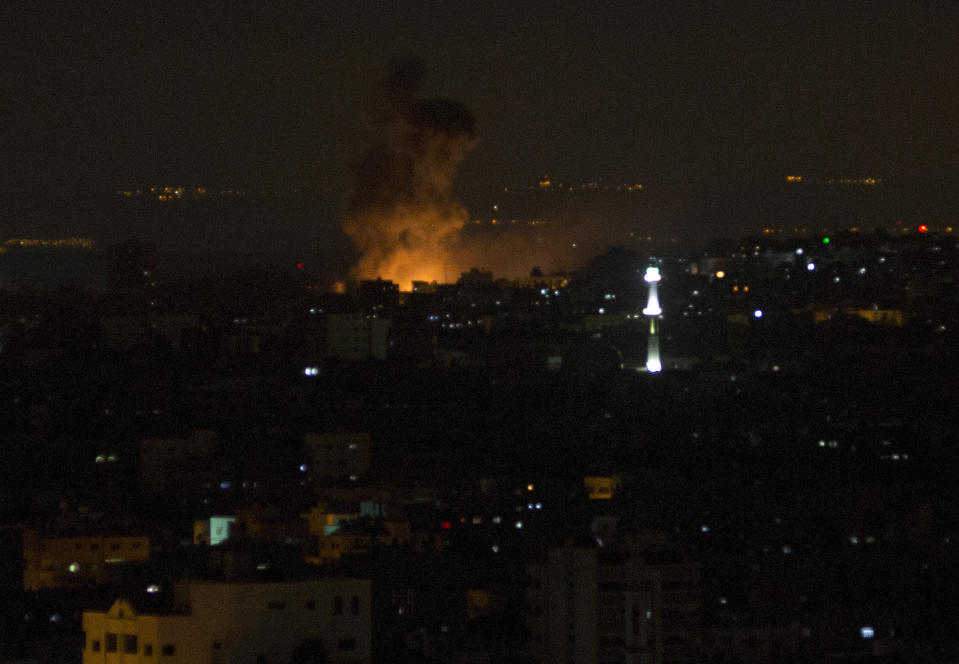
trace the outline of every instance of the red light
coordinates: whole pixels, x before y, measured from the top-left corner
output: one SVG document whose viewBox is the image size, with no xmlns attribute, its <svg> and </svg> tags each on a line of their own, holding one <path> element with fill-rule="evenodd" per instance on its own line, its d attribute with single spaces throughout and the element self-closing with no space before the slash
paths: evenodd
<svg viewBox="0 0 959 664">
<path fill-rule="evenodd" d="M 304 266 L 303 263 L 297 263 L 296 266 L 298 270 L 302 270 Z"/>
<path fill-rule="evenodd" d="M 441 529 L 446 530 L 450 530 L 451 528 L 451 522 L 449 521 L 445 521 L 441 522 Z"/>
<path fill-rule="evenodd" d="M 928 229 L 927 225 L 921 223 L 918 227 L 918 231 L 921 233 L 925 233 L 929 230 Z"/>
</svg>

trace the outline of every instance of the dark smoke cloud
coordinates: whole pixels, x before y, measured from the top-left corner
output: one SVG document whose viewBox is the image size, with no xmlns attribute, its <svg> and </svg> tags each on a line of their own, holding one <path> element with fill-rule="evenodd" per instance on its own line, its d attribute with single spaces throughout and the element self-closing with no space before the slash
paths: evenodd
<svg viewBox="0 0 959 664">
<path fill-rule="evenodd" d="M 426 77 L 426 66 L 417 58 L 405 57 L 392 60 L 386 77 L 381 85 L 374 116 L 381 137 L 357 164 L 355 185 L 343 227 L 362 254 L 352 271 L 353 279 L 389 278 L 406 288 L 412 280 L 443 281 L 455 278 L 458 267 L 452 263 L 451 254 L 466 218 L 466 211 L 452 194 L 452 183 L 456 168 L 477 140 L 474 117 L 462 103 L 442 98 L 418 98 Z"/>
</svg>

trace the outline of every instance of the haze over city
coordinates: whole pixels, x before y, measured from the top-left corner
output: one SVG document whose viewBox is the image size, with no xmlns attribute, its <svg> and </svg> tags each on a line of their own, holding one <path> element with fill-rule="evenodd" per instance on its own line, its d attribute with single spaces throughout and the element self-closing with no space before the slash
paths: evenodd
<svg viewBox="0 0 959 664">
<path fill-rule="evenodd" d="M 959 296 L 959 3 L 640 2 L 547 4 L 491 0 L 485 3 L 202 3 L 195 7 L 10 4 L 0 9 L 5 77 L 0 189 L 0 664 L 458 664 L 779 664 L 959 662 Z"/>
<path fill-rule="evenodd" d="M 716 198 L 737 199 L 742 183 L 797 174 L 825 178 L 956 178 L 959 152 L 955 121 L 959 92 L 949 64 L 957 59 L 958 10 L 952 3 L 796 6 L 790 3 L 646 3 L 602 8 L 586 3 L 536 4 L 492 1 L 483 10 L 409 2 L 393 8 L 336 3 L 294 8 L 215 3 L 177 13 L 132 6 L 107 12 L 80 6 L 54 12 L 6 11 L 13 77 L 5 123 L 3 196 L 9 211 L 0 222 L 0 236 L 22 236 L 33 227 L 55 236 L 95 233 L 109 239 L 140 233 L 163 245 L 190 244 L 189 230 L 174 226 L 168 238 L 144 220 L 86 218 L 70 203 L 78 196 L 163 185 L 311 193 L 314 197 L 297 220 L 276 223 L 275 243 L 284 247 L 321 244 L 341 227 L 356 181 L 357 165 L 377 139 L 380 87 L 395 57 L 418 56 L 426 68 L 419 95 L 456 100 L 474 116 L 477 141 L 464 157 L 453 182 L 453 192 L 473 217 L 488 217 L 503 187 L 533 184 L 548 176 L 561 183 L 643 184 L 664 202 L 633 220 L 661 236 L 735 236 L 752 221 L 714 208 Z M 264 249 L 261 236 L 246 238 L 243 226 L 221 231 L 222 243 L 248 250 Z M 588 225 L 599 230 L 604 222 L 597 213 Z M 719 182 L 734 189 L 712 191 Z"/>
</svg>

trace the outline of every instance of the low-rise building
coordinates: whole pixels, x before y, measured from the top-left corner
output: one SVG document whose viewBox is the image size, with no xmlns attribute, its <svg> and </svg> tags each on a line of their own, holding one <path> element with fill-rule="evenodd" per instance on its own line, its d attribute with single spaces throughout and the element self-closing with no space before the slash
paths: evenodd
<svg viewBox="0 0 959 664">
<path fill-rule="evenodd" d="M 108 535 L 46 536 L 34 530 L 26 530 L 23 537 L 23 554 L 24 564 L 23 581 L 25 590 L 34 591 L 46 588 L 76 588 L 102 583 L 110 578 L 111 573 L 121 564 L 147 562 L 150 556 L 150 539 L 144 536 Z"/>
<path fill-rule="evenodd" d="M 360 579 L 328 578 L 297 582 L 241 583 L 187 581 L 177 584 L 175 591 L 175 612 L 167 614 L 141 614 L 127 600 L 117 599 L 108 611 L 84 611 L 83 616 L 83 664 L 104 664 L 118 662 L 159 662 L 166 664 L 209 662 L 220 664 L 294 661 L 301 655 L 304 661 L 326 661 L 336 663 L 362 663 L 371 661 L 370 581 Z"/>
</svg>

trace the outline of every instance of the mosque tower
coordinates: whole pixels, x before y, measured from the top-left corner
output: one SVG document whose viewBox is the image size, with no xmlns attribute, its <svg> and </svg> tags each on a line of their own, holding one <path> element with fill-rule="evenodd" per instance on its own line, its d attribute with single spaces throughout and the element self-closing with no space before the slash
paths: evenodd
<svg viewBox="0 0 959 664">
<path fill-rule="evenodd" d="M 648 373 L 661 373 L 662 367 L 660 356 L 657 320 L 662 313 L 658 298 L 657 285 L 661 278 L 658 267 L 647 267 L 644 279 L 649 284 L 649 292 L 647 305 L 643 310 L 643 314 L 649 317 L 650 325 L 646 366 Z"/>
</svg>

